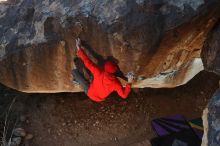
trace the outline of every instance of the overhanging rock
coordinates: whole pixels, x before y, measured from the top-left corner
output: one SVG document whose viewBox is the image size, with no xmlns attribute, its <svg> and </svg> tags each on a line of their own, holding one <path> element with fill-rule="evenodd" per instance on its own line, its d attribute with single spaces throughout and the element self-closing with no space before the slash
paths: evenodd
<svg viewBox="0 0 220 146">
<path fill-rule="evenodd" d="M 74 1 L 70 0 L 38 0 L 37 2 L 32 0 L 20 0 L 13 4 L 9 2 L 0 4 L 0 82 L 12 88 L 26 92 L 77 92 L 81 90 L 72 84 L 71 70 L 73 66 L 72 60 L 76 53 L 72 48 L 75 48 L 74 39 L 79 37 L 87 43 L 97 54 L 101 55 L 104 59 L 111 55 L 119 61 L 119 66 L 124 73 L 132 71 L 136 74 L 138 80 L 133 86 L 138 88 L 151 87 L 157 88 L 164 87 L 174 87 L 184 84 L 188 81 L 200 71 L 204 69 L 200 57 L 201 49 L 208 33 L 216 22 L 220 14 L 219 0 L 185 0 L 181 1 L 167 0 L 147 1 L 149 0 L 122 0 L 100 1 L 93 0 L 89 1 L 85 0 Z"/>
</svg>

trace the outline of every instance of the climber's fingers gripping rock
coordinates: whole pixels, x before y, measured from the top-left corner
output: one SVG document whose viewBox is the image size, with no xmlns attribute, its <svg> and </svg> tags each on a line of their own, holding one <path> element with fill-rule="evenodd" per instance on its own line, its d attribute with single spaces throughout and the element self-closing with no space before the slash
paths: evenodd
<svg viewBox="0 0 220 146">
<path fill-rule="evenodd" d="M 128 82 L 128 83 L 132 83 L 134 81 L 135 77 L 134 78 L 134 73 L 130 72 L 127 74 Z"/>
<path fill-rule="evenodd" d="M 76 47 L 78 51 L 81 47 L 81 42 L 80 38 L 78 38 L 74 41 L 76 41 Z"/>
</svg>

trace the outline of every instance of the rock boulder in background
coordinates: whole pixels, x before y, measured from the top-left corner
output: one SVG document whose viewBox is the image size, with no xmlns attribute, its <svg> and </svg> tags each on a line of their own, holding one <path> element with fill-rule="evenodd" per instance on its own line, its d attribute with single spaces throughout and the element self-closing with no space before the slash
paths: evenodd
<svg viewBox="0 0 220 146">
<path fill-rule="evenodd" d="M 215 94 L 214 94 L 207 107 L 204 111 L 203 114 L 203 119 L 204 131 L 203 142 L 202 146 L 219 146 L 220 144 L 220 95 L 220 89 L 218 89 Z M 202 50 L 202 59 L 206 70 L 213 72 L 219 75 L 220 75 L 220 22 L 218 22 L 208 36 L 204 46 Z"/>
<path fill-rule="evenodd" d="M 220 21 L 219 21 L 214 28 L 210 33 L 208 36 L 208 37 L 202 50 L 202 58 L 204 65 L 206 69 L 207 70 L 215 73 L 219 75 L 220 75 Z"/>
<path fill-rule="evenodd" d="M 202 146 L 219 146 L 220 144 L 220 90 L 219 88 L 213 96 L 209 103 L 207 108 L 204 110 L 203 115 L 204 133 Z"/>
</svg>

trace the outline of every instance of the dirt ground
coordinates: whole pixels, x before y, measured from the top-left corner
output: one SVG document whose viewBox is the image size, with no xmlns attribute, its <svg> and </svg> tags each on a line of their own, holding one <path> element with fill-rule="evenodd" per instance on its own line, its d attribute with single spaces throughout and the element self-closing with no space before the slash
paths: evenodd
<svg viewBox="0 0 220 146">
<path fill-rule="evenodd" d="M 14 91 L 3 86 L 0 89 L 0 109 L 2 113 L 14 97 L 16 97 L 16 102 L 13 107 L 14 116 L 25 116 L 26 120 L 21 124 L 26 130 L 28 132 L 33 134 L 35 137 L 24 146 L 74 146 L 95 145 L 99 146 L 116 145 L 127 145 L 131 146 L 142 145 L 148 146 L 148 140 L 154 137 L 155 134 L 151 127 L 151 120 L 163 116 L 178 114 L 182 114 L 188 119 L 199 117 L 201 117 L 203 109 L 204 109 L 212 95 L 219 86 L 218 82 L 220 78 L 211 73 L 201 72 L 191 81 L 186 85 L 172 89 L 135 89 L 126 100 L 120 99 L 118 95 L 112 94 L 104 103 L 95 103 L 91 101 L 82 93 L 70 93 L 48 94 L 28 94 Z"/>
</svg>

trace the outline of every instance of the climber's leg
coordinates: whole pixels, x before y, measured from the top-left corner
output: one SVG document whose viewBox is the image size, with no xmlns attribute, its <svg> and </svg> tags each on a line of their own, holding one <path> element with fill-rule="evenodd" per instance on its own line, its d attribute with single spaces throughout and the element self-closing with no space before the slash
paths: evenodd
<svg viewBox="0 0 220 146">
<path fill-rule="evenodd" d="M 77 81 L 87 95 L 88 92 L 89 84 L 86 80 L 78 70 L 79 69 L 73 69 L 72 72 L 73 78 L 74 76 L 75 81 Z"/>
</svg>

